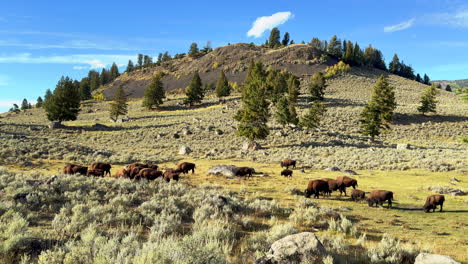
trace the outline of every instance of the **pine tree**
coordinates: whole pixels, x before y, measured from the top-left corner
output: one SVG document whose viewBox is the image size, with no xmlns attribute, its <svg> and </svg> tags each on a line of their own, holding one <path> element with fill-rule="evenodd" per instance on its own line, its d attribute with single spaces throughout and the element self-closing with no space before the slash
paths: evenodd
<svg viewBox="0 0 468 264">
<path fill-rule="evenodd" d="M 418 73 L 415 78 L 415 82 L 416 81 L 420 83 L 424 82 L 423 81 L 419 73 Z"/>
<path fill-rule="evenodd" d="M 281 97 L 277 102 L 275 106 L 276 106 L 276 110 L 275 115 L 276 119 L 283 127 L 288 124 L 292 124 L 297 125 L 298 121 L 297 114 L 293 103 L 289 101 L 287 97 Z"/>
<path fill-rule="evenodd" d="M 279 72 L 278 70 L 271 68 L 269 68 L 266 80 L 268 85 L 269 90 L 268 91 L 269 95 L 269 99 L 273 102 L 276 103 L 278 99 L 284 95 L 284 93 L 286 93 L 288 88 L 287 83 L 286 76 L 285 78 L 286 73 L 284 72 Z"/>
<path fill-rule="evenodd" d="M 133 63 L 132 60 L 129 60 L 128 63 L 126 70 L 126 72 L 132 72 L 134 69 L 135 68 Z"/>
<path fill-rule="evenodd" d="M 364 65 L 364 53 L 361 49 L 358 43 L 356 42 L 354 45 L 353 52 L 354 52 L 353 56 L 355 64 L 355 65 L 360 66 Z"/>
<path fill-rule="evenodd" d="M 162 74 L 158 73 L 152 80 L 148 86 L 144 93 L 144 98 L 142 106 L 150 110 L 154 107 L 159 107 L 163 102 L 164 97 L 165 99 L 165 92 L 162 81 Z"/>
<path fill-rule="evenodd" d="M 151 65 L 152 63 L 152 58 L 148 55 L 144 55 L 143 64 L 144 67 L 147 67 Z"/>
<path fill-rule="evenodd" d="M 380 110 L 382 109 L 378 106 L 371 100 L 364 108 L 360 116 L 361 117 L 360 121 L 361 125 L 362 133 L 371 137 L 372 142 L 376 136 L 380 135 L 382 129 L 388 128 L 388 126 L 383 122 L 382 117 Z"/>
<path fill-rule="evenodd" d="M 288 100 L 293 103 L 295 104 L 297 101 L 300 94 L 300 82 L 298 78 L 292 74 L 289 76 L 288 83 Z"/>
<path fill-rule="evenodd" d="M 42 107 L 43 101 L 42 97 L 39 96 L 37 99 L 36 108 L 38 108 Z"/>
<path fill-rule="evenodd" d="M 289 45 L 290 40 L 290 36 L 288 32 L 287 31 L 284 35 L 282 42 L 282 45 L 285 46 Z"/>
<path fill-rule="evenodd" d="M 364 54 L 364 56 L 365 64 L 370 67 L 372 67 L 383 70 L 387 70 L 386 65 L 383 59 L 383 56 L 380 50 L 374 48 L 370 45 L 365 49 Z"/>
<path fill-rule="evenodd" d="M 430 79 L 427 74 L 424 74 L 423 80 L 423 84 L 430 85 Z"/>
<path fill-rule="evenodd" d="M 326 86 L 327 88 L 326 81 L 326 80 L 322 72 L 316 72 L 311 78 L 308 88 L 311 96 L 311 100 L 314 101 L 319 100 L 323 100 L 324 98 L 324 93 Z"/>
<path fill-rule="evenodd" d="M 312 47 L 322 51 L 324 51 L 324 49 L 322 45 L 322 41 L 319 39 L 315 37 L 311 40 L 310 44 Z"/>
<path fill-rule="evenodd" d="M 280 32 L 278 28 L 276 27 L 275 27 L 271 30 L 269 38 L 269 46 L 270 48 L 274 48 L 279 46 L 281 45 L 280 40 Z"/>
<path fill-rule="evenodd" d="M 98 72 L 95 70 L 91 70 L 88 74 L 88 78 L 90 82 L 90 87 L 92 91 L 98 89 L 101 84 L 101 82 L 99 72 Z"/>
<path fill-rule="evenodd" d="M 79 89 L 80 95 L 80 99 L 83 100 L 87 100 L 91 99 L 91 91 L 90 82 L 88 78 L 83 78 L 80 83 L 80 87 Z"/>
<path fill-rule="evenodd" d="M 198 73 L 199 72 L 195 72 L 189 85 L 186 89 L 186 93 L 187 97 L 184 102 L 184 103 L 189 105 L 191 106 L 195 103 L 200 103 L 202 100 L 204 96 L 204 92 L 201 79 Z"/>
<path fill-rule="evenodd" d="M 342 55 L 342 47 L 341 42 L 337 37 L 335 34 L 330 40 L 330 41 L 327 48 L 328 55 L 329 54 L 337 59 L 341 59 Z"/>
<path fill-rule="evenodd" d="M 394 54 L 392 61 L 389 64 L 389 72 L 398 75 L 400 75 L 402 66 L 400 62 L 397 54 Z"/>
<path fill-rule="evenodd" d="M 110 113 L 110 117 L 114 122 L 117 121 L 118 117 L 121 116 L 126 115 L 128 111 L 127 98 L 123 88 L 123 85 L 120 85 L 115 94 L 112 102 L 111 103 Z"/>
<path fill-rule="evenodd" d="M 436 106 L 437 102 L 436 100 L 436 96 L 438 93 L 437 88 L 436 90 L 436 85 L 433 83 L 432 85 L 426 88 L 421 98 L 421 105 L 417 110 L 424 115 L 426 113 L 430 112 L 435 113 L 436 111 Z"/>
<path fill-rule="evenodd" d="M 17 104 L 13 104 L 13 107 L 9 109 L 9 112 L 13 112 L 17 114 L 20 112 L 19 106 Z"/>
<path fill-rule="evenodd" d="M 48 101 L 53 95 L 50 89 L 47 89 L 44 97 L 44 103 Z"/>
<path fill-rule="evenodd" d="M 269 104 L 267 100 L 266 92 L 268 89 L 262 62 L 251 64 L 250 70 L 242 91 L 242 105 L 234 118 L 239 122 L 237 128 L 237 134 L 252 141 L 259 139 L 263 139 L 267 137 L 269 133 L 269 129 L 267 125 L 269 114 Z"/>
<path fill-rule="evenodd" d="M 217 82 L 216 90 L 216 94 L 218 98 L 229 96 L 231 91 L 231 88 L 225 75 L 223 71 L 221 69 L 220 74 L 220 76 Z"/>
<path fill-rule="evenodd" d="M 27 100 L 28 99 L 23 99 L 21 106 L 21 110 L 25 111 L 25 110 L 29 109 L 29 104 Z"/>
<path fill-rule="evenodd" d="M 103 68 L 100 75 L 100 85 L 104 85 L 108 83 L 109 83 L 110 79 L 110 75 L 108 70 L 104 68 Z"/>
<path fill-rule="evenodd" d="M 381 117 L 383 122 L 387 122 L 388 123 L 392 121 L 393 113 L 396 108 L 396 104 L 395 97 L 394 87 L 389 84 L 386 76 L 381 75 L 378 80 L 373 89 L 373 93 L 371 99 L 371 101 L 375 103 L 380 109 Z"/>
<path fill-rule="evenodd" d="M 318 127 L 326 110 L 325 105 L 321 102 L 317 101 L 313 101 L 308 111 L 301 119 L 299 125 L 306 128 L 313 129 Z"/>
<path fill-rule="evenodd" d="M 112 81 L 116 79 L 120 75 L 118 67 L 115 62 L 114 62 L 111 67 L 110 70 L 110 81 Z"/>
<path fill-rule="evenodd" d="M 137 57 L 137 63 L 138 67 L 142 67 L 143 65 L 143 54 L 138 54 Z"/>
<path fill-rule="evenodd" d="M 199 51 L 197 43 L 192 43 L 189 50 L 188 55 L 191 57 L 196 57 L 199 53 Z"/>
<path fill-rule="evenodd" d="M 62 77 L 59 81 L 52 95 L 46 95 L 46 99 L 42 107 L 46 110 L 47 118 L 51 121 L 56 121 L 60 122 L 65 121 L 72 121 L 76 119 L 80 110 L 80 95 L 78 89 L 74 88 L 73 81 L 68 77 Z"/>
<path fill-rule="evenodd" d="M 357 65 L 356 61 L 355 60 L 355 55 L 353 43 L 351 41 L 347 41 L 346 43 L 346 47 L 344 52 L 342 60 L 346 63 L 352 65 Z"/>
</svg>

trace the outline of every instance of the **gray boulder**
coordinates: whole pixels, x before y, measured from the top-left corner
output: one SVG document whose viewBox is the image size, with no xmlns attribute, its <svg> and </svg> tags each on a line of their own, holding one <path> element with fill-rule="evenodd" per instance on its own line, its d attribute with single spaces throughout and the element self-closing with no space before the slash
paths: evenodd
<svg viewBox="0 0 468 264">
<path fill-rule="evenodd" d="M 415 260 L 415 264 L 458 264 L 461 263 L 456 261 L 451 258 L 451 257 L 443 255 L 432 254 L 428 253 L 420 253 L 416 258 Z"/>
<path fill-rule="evenodd" d="M 191 153 L 192 151 L 189 147 L 185 146 L 182 146 L 179 151 L 179 155 L 187 155 Z"/>
<path fill-rule="evenodd" d="M 340 168 L 336 167 L 329 167 L 324 170 L 328 171 L 340 171 Z"/>
<path fill-rule="evenodd" d="M 403 150 L 410 149 L 410 145 L 405 143 L 399 143 L 401 144 L 397 144 L 396 149 L 401 150 Z"/>
<path fill-rule="evenodd" d="M 299 263 L 306 260 L 310 262 L 312 260 L 317 261 L 326 255 L 326 250 L 314 233 L 308 232 L 305 232 L 287 236 L 277 241 L 272 244 L 268 253 L 265 257 L 259 259 L 254 263 L 275 263 L 280 264 Z"/>
<path fill-rule="evenodd" d="M 259 144 L 255 142 L 245 142 L 242 147 L 242 150 L 257 150 L 261 148 L 260 144 Z"/>
<path fill-rule="evenodd" d="M 220 175 L 228 177 L 232 177 L 236 175 L 235 174 L 238 168 L 236 166 L 230 165 L 217 165 L 212 167 L 206 172 L 209 174 L 216 175 Z"/>
</svg>

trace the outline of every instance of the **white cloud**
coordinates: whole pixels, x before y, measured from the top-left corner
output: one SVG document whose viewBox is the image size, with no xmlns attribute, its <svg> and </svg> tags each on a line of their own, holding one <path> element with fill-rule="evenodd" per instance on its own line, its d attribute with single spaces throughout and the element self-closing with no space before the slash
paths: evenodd
<svg viewBox="0 0 468 264">
<path fill-rule="evenodd" d="M 289 12 L 279 12 L 269 16 L 258 17 L 254 22 L 251 29 L 247 32 L 247 36 L 252 37 L 252 36 L 256 38 L 260 37 L 266 30 L 270 30 L 275 27 L 279 25 L 283 24 L 293 17 L 292 13 L 288 11 Z"/>
<path fill-rule="evenodd" d="M 0 56 L 0 63 L 12 63 L 35 64 L 74 64 L 74 69 L 76 69 L 75 67 L 83 67 L 88 65 L 88 68 L 102 68 L 112 64 L 114 62 L 119 65 L 122 64 L 126 65 L 129 60 L 136 60 L 135 55 L 120 55 L 86 54 L 71 55 L 55 56 L 33 56 L 29 53 L 23 53 L 7 56 Z"/>
<path fill-rule="evenodd" d="M 451 13 L 440 13 L 432 15 L 431 15 L 426 19 L 428 23 L 435 24 L 446 25 L 456 27 L 464 28 L 468 28 L 468 9 L 464 9 L 466 10 L 461 10 Z"/>
<path fill-rule="evenodd" d="M 76 70 L 81 70 L 90 69 L 90 67 L 86 66 L 73 66 L 73 69 Z"/>
<path fill-rule="evenodd" d="M 385 27 L 384 28 L 384 32 L 388 33 L 393 32 L 404 30 L 409 28 L 413 26 L 416 19 L 413 18 L 413 19 L 408 20 L 398 24 Z"/>
</svg>

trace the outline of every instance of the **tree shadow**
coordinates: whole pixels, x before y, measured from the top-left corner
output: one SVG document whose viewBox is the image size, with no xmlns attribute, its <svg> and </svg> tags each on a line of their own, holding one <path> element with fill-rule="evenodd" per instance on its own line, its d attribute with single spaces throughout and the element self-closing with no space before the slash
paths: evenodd
<svg viewBox="0 0 468 264">
<path fill-rule="evenodd" d="M 394 125 L 401 125 L 420 124 L 428 122 L 437 123 L 449 123 L 468 122 L 468 117 L 466 116 L 443 115 L 429 115 L 415 114 L 399 113 L 395 113 L 393 121 Z"/>
</svg>

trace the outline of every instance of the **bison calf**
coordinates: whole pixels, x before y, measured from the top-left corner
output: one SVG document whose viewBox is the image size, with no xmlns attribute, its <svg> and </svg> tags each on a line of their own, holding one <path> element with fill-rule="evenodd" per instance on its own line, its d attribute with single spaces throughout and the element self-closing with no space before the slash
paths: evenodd
<svg viewBox="0 0 468 264">
<path fill-rule="evenodd" d="M 281 173 L 281 176 L 290 177 L 292 177 L 293 171 L 288 169 L 284 169 Z"/>
<path fill-rule="evenodd" d="M 442 212 L 443 206 L 445 199 L 444 195 L 431 195 L 429 196 L 428 196 L 424 205 L 423 208 L 426 213 L 430 212 L 431 209 L 435 212 L 437 205 L 440 205 L 440 212 Z"/>
<path fill-rule="evenodd" d="M 311 180 L 308 185 L 307 189 L 304 191 L 306 199 L 307 198 L 309 198 L 313 193 L 314 197 L 315 198 L 319 198 L 320 191 L 321 193 L 322 191 L 324 198 L 326 193 L 328 192 L 328 184 L 326 181 L 320 180 Z"/>
<path fill-rule="evenodd" d="M 286 169 L 289 169 L 290 165 L 291 166 L 294 168 L 296 168 L 296 161 L 294 160 L 288 159 L 283 160 L 280 164 L 281 166 L 282 167 L 286 167 Z"/>
<path fill-rule="evenodd" d="M 178 181 L 180 176 L 178 175 L 180 174 L 179 170 L 175 169 L 169 169 L 164 172 L 163 176 L 166 182 L 170 182 L 171 179 L 177 181 Z"/>
<path fill-rule="evenodd" d="M 103 163 L 97 162 L 98 163 L 93 163 L 91 166 L 91 170 L 95 170 L 98 169 L 103 171 L 104 173 L 104 175 L 103 176 L 107 174 L 110 176 L 111 174 L 111 165 L 107 163 Z"/>
<path fill-rule="evenodd" d="M 351 194 L 351 198 L 353 201 L 362 200 L 360 199 L 365 199 L 365 192 L 361 190 L 355 189 L 353 189 Z"/>
<path fill-rule="evenodd" d="M 93 176 L 104 177 L 104 176 L 106 172 L 104 170 L 100 169 L 90 169 L 89 171 L 88 169 L 87 176 Z"/>
<path fill-rule="evenodd" d="M 391 208 L 392 204 L 393 196 L 393 192 L 389 191 L 381 190 L 374 190 L 369 194 L 369 198 L 367 199 L 369 207 L 375 206 L 374 205 L 375 203 L 376 207 L 378 205 L 383 206 L 383 204 L 386 200 L 388 203 L 388 207 L 386 208 Z"/>
</svg>

